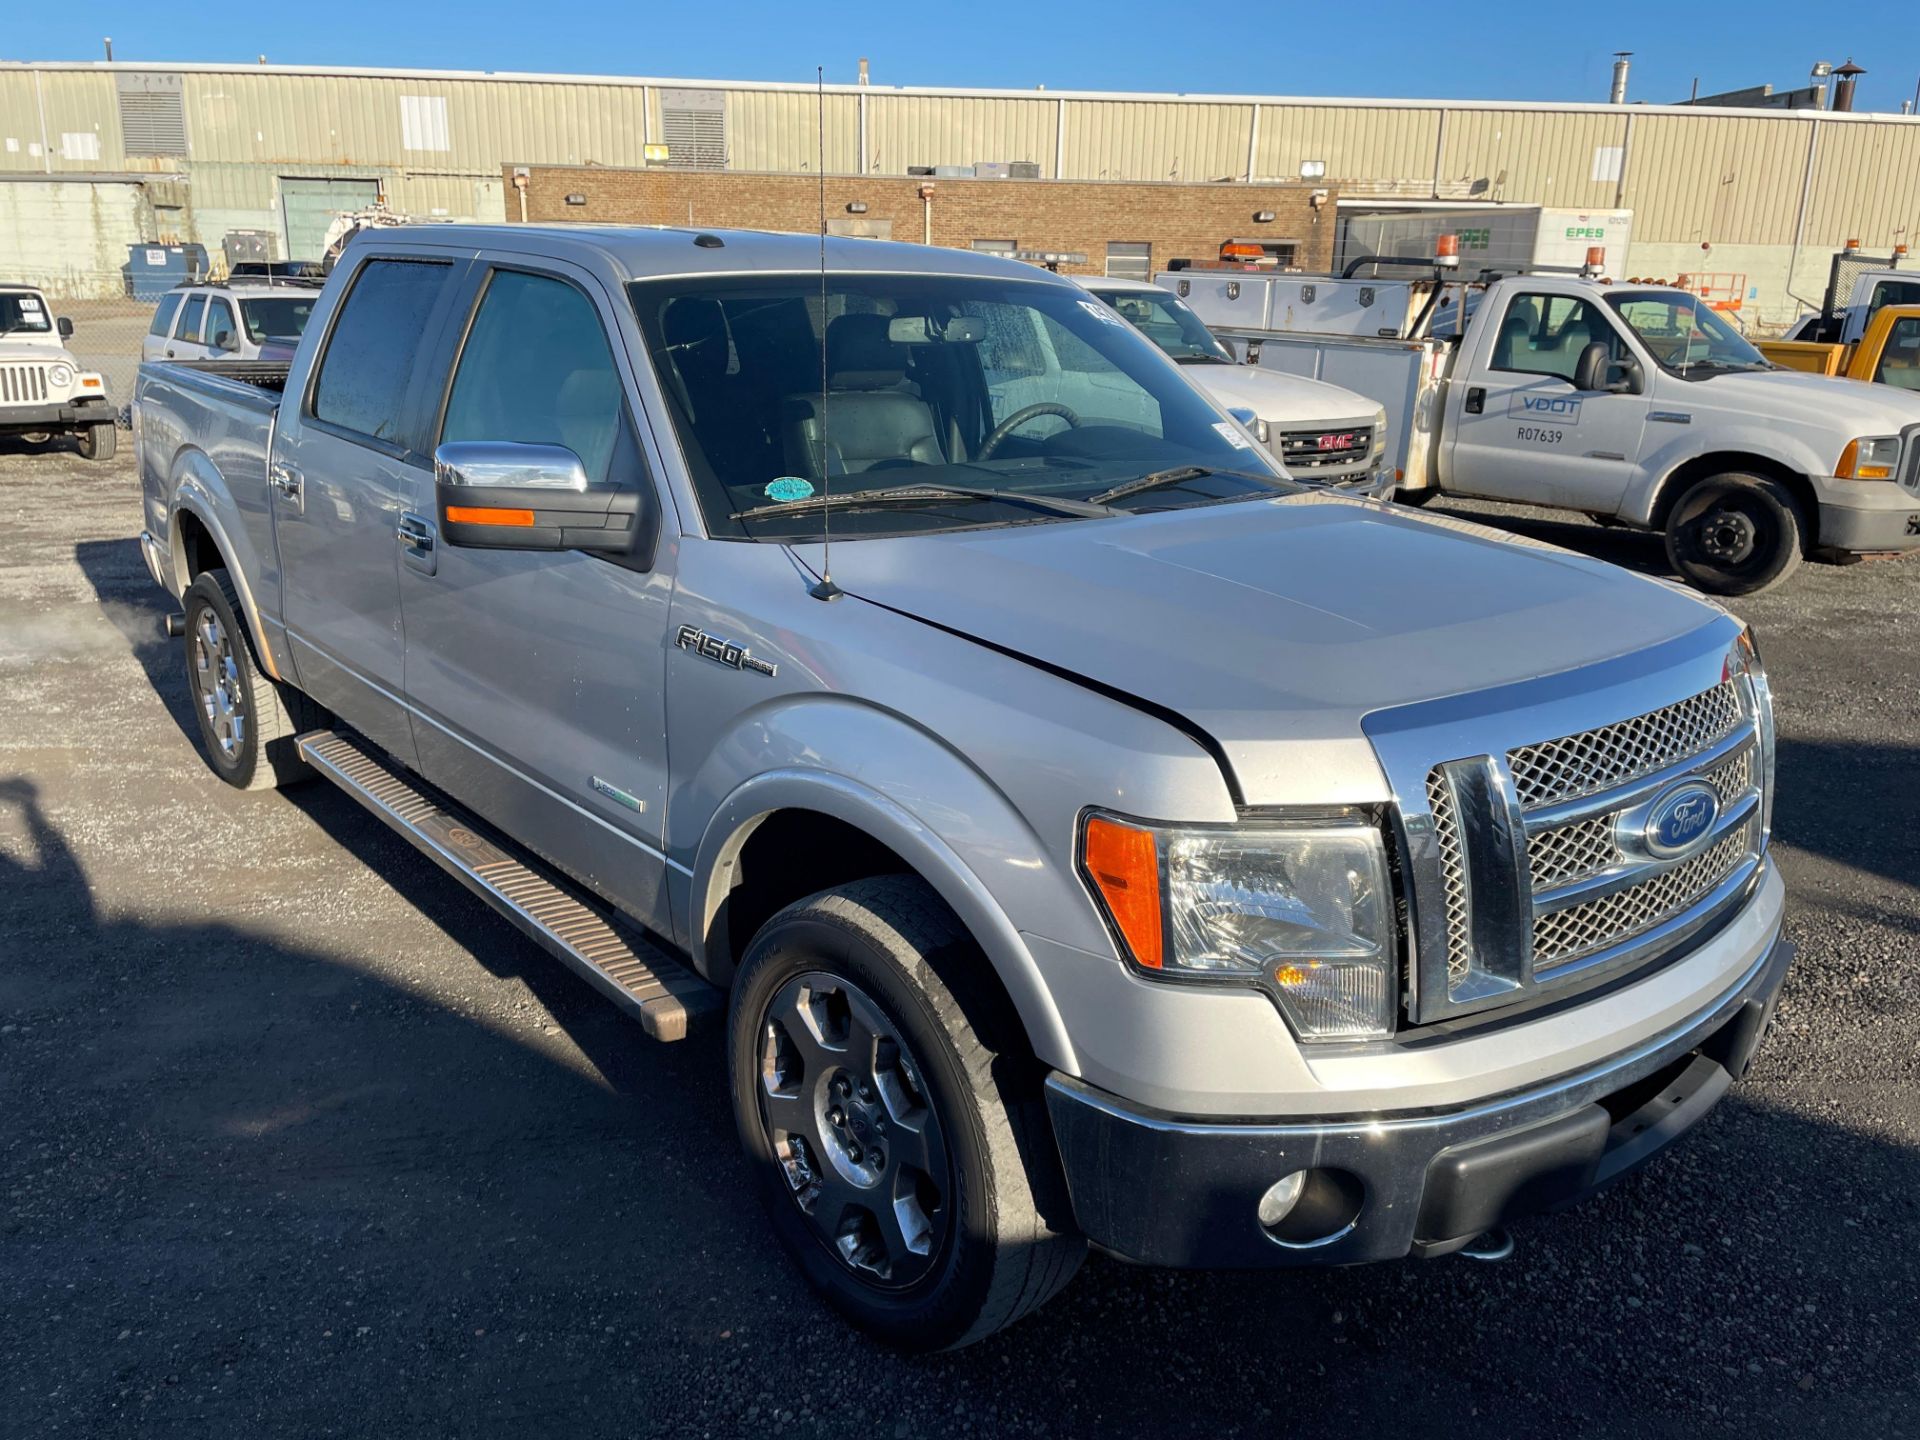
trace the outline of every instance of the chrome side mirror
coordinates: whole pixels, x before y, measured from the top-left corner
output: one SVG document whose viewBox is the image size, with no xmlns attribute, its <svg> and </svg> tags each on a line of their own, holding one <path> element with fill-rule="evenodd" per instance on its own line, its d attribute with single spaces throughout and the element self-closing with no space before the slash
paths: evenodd
<svg viewBox="0 0 1920 1440">
<path fill-rule="evenodd" d="M 633 542 L 642 501 L 636 489 L 591 488 L 581 460 L 572 450 L 555 445 L 508 442 L 453 442 L 441 445 L 434 455 L 437 520 L 441 534 L 448 545 L 459 547 L 549 551 L 577 549 L 625 553 Z"/>
</svg>

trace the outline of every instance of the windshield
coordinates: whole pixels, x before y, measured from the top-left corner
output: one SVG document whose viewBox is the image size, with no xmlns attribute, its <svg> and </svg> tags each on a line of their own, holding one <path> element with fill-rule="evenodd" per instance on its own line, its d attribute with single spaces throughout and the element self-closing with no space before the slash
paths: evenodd
<svg viewBox="0 0 1920 1440">
<path fill-rule="evenodd" d="M 43 298 L 38 293 L 21 291 L 0 291 L 0 334 L 20 332 L 43 333 L 52 330 L 52 322 Z"/>
<path fill-rule="evenodd" d="M 311 314 L 316 296 L 309 295 L 243 300 L 241 304 L 243 320 L 249 339 L 256 344 L 268 337 L 297 338 L 302 334 Z"/>
<path fill-rule="evenodd" d="M 1198 316 L 1172 293 L 1160 290 L 1106 289 L 1090 285 L 1092 292 L 1107 303 L 1165 353 L 1177 360 L 1230 364 L 1235 363 L 1232 356 L 1205 326 Z"/>
<path fill-rule="evenodd" d="M 894 274 L 834 274 L 827 277 L 824 310 L 820 276 L 801 274 L 633 282 L 630 292 L 712 535 L 780 541 L 816 538 L 828 513 L 814 497 L 910 487 L 964 488 L 831 511 L 835 538 L 1019 523 L 1047 523 L 1104 512 L 1089 504 L 1021 502 L 1082 502 L 1148 474 L 1179 468 L 1184 472 L 1112 503 L 1127 510 L 1177 507 L 1295 490 L 1236 426 L 1222 416 L 1104 303 L 1059 281 Z"/>
<path fill-rule="evenodd" d="M 1700 377 L 1729 370 L 1768 369 L 1773 367 L 1737 330 L 1696 296 L 1670 291 L 1610 294 L 1607 302 L 1625 321 L 1663 369 L 1683 378 Z"/>
</svg>

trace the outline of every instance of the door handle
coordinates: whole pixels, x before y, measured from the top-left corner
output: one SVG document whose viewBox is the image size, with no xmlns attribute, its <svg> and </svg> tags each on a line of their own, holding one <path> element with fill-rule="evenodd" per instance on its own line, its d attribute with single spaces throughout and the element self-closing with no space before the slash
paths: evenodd
<svg viewBox="0 0 1920 1440">
<path fill-rule="evenodd" d="M 279 491 L 283 497 L 294 503 L 296 510 L 303 511 L 303 477 L 298 470 L 279 462 L 275 462 L 269 466 L 268 480 L 271 487 Z"/>
<path fill-rule="evenodd" d="M 1484 388 L 1476 386 L 1468 389 L 1465 396 L 1464 407 L 1465 412 L 1469 414 L 1483 414 L 1484 410 L 1486 392 Z"/>
<path fill-rule="evenodd" d="M 401 523 L 397 530 L 397 537 L 400 542 L 421 551 L 431 551 L 434 547 L 434 540 L 432 535 L 420 522 L 408 520 Z"/>
<path fill-rule="evenodd" d="M 165 349 L 165 356 L 168 358 L 175 358 L 175 350 L 170 346 Z"/>
</svg>

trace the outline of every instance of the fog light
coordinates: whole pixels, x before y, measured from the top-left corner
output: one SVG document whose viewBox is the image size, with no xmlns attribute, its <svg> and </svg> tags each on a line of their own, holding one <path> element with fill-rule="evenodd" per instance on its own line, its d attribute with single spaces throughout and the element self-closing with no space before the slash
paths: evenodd
<svg viewBox="0 0 1920 1440">
<path fill-rule="evenodd" d="M 1260 1199 L 1257 1212 L 1260 1224 L 1270 1229 L 1279 1225 L 1294 1208 L 1304 1191 L 1307 1175 L 1306 1171 L 1295 1171 L 1283 1177 L 1269 1188 Z"/>
</svg>

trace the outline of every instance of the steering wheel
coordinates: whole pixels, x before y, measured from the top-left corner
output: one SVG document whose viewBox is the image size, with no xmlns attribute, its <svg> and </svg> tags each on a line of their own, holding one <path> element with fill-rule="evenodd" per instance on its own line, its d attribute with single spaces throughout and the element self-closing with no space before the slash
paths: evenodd
<svg viewBox="0 0 1920 1440">
<path fill-rule="evenodd" d="M 997 425 L 985 438 L 974 458 L 977 462 L 990 459 L 1001 444 L 1017 429 L 1031 420 L 1048 415 L 1058 416 L 1066 420 L 1071 428 L 1080 428 L 1080 417 L 1071 408 L 1057 402 L 1039 402 L 1019 409 Z"/>
</svg>

